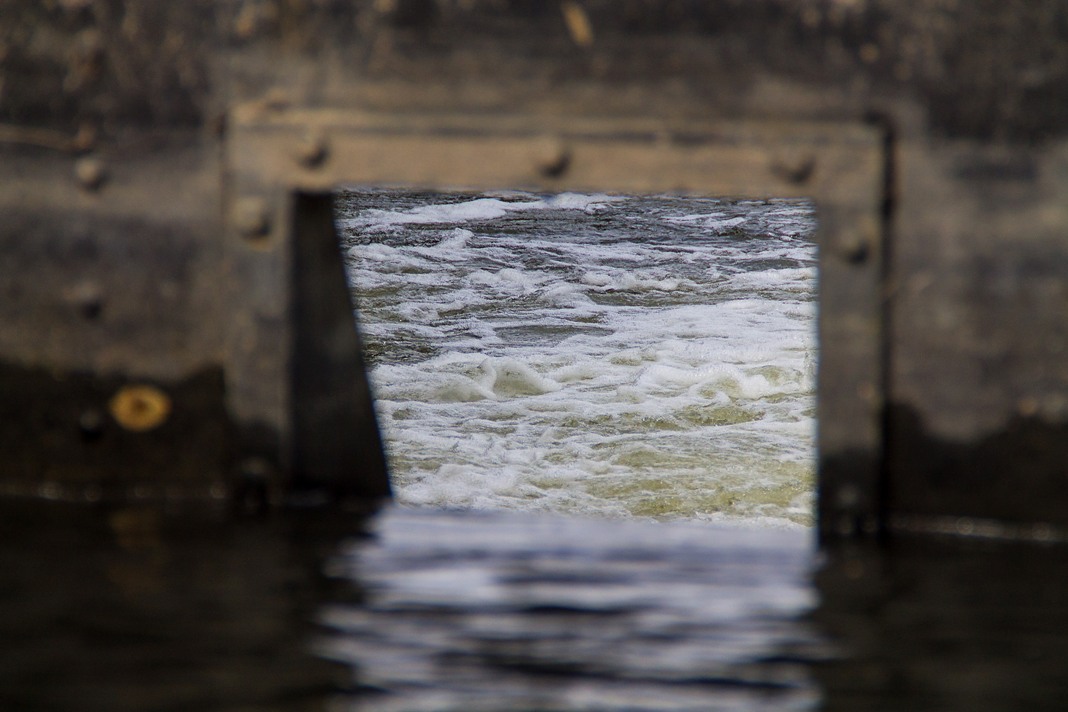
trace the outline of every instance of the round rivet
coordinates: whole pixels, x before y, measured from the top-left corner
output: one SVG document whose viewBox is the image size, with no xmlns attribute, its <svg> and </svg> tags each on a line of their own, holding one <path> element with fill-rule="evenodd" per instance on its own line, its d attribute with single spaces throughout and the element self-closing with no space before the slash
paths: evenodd
<svg viewBox="0 0 1068 712">
<path fill-rule="evenodd" d="M 253 482 L 264 482 L 268 481 L 273 470 L 271 463 L 266 458 L 255 456 L 251 456 L 243 459 L 240 464 L 240 477 L 246 481 Z"/>
<path fill-rule="evenodd" d="M 89 485 L 84 488 L 82 492 L 82 497 L 86 502 L 93 503 L 98 502 L 102 499 L 103 491 L 99 485 Z"/>
<path fill-rule="evenodd" d="M 247 514 L 261 514 L 266 511 L 270 504 L 270 480 L 274 471 L 271 463 L 266 458 L 255 456 L 250 456 L 241 461 L 238 480 L 235 484 L 233 492 L 233 505 L 237 511 Z"/>
<path fill-rule="evenodd" d="M 70 145 L 70 149 L 75 152 L 82 153 L 89 151 L 95 146 L 98 138 L 97 131 L 95 127 L 89 124 L 82 124 L 78 129 L 76 134 L 71 140 Z"/>
<path fill-rule="evenodd" d="M 104 432 L 105 420 L 103 413 L 95 408 L 91 408 L 84 411 L 79 418 L 78 425 L 84 439 L 88 441 L 94 441 L 100 438 Z"/>
<path fill-rule="evenodd" d="M 308 168 L 314 168 L 323 164 L 329 154 L 329 147 L 326 137 L 318 131 L 312 130 L 303 135 L 296 146 L 295 155 L 297 162 Z"/>
<path fill-rule="evenodd" d="M 1038 541 L 1049 541 L 1053 539 L 1053 529 L 1048 523 L 1038 523 L 1033 526 L 1032 533 L 1033 538 Z"/>
<path fill-rule="evenodd" d="M 168 419 L 172 406 L 170 397 L 158 388 L 151 385 L 139 384 L 122 387 L 108 403 L 109 412 L 122 427 L 132 432 L 145 432 L 157 428 Z"/>
<path fill-rule="evenodd" d="M 546 178 L 558 178 L 564 175 L 570 167 L 572 158 L 571 151 L 567 144 L 560 138 L 548 136 L 537 141 L 533 147 L 532 156 L 534 169 L 542 176 Z"/>
<path fill-rule="evenodd" d="M 851 264 L 858 265 L 865 263 L 869 257 L 870 249 L 870 245 L 869 240 L 864 236 L 856 233 L 841 237 L 836 246 L 838 254 L 843 260 Z"/>
<path fill-rule="evenodd" d="M 234 204 L 231 215 L 233 224 L 244 237 L 252 239 L 259 238 L 266 236 L 270 230 L 270 217 L 266 201 L 262 198 L 249 196 L 238 199 Z"/>
<path fill-rule="evenodd" d="M 818 164 L 816 156 L 808 153 L 791 153 L 774 157 L 770 167 L 773 174 L 785 182 L 794 185 L 803 185 L 809 182 L 815 173 Z"/>
<path fill-rule="evenodd" d="M 106 181 L 108 177 L 107 169 L 103 162 L 99 159 L 94 157 L 85 157 L 76 161 L 74 169 L 76 179 L 81 187 L 87 191 L 94 192 L 100 189 Z"/>
<path fill-rule="evenodd" d="M 41 485 L 38 489 L 38 496 L 44 499 L 51 500 L 57 500 L 62 498 L 64 493 L 62 488 L 59 484 L 52 482 L 48 482 Z"/>
<path fill-rule="evenodd" d="M 574 43 L 580 47 L 590 47 L 594 41 L 594 35 L 592 25 L 586 12 L 582 6 L 572 0 L 566 0 L 560 5 L 568 31 Z"/>
<path fill-rule="evenodd" d="M 861 498 L 861 493 L 857 486 L 852 484 L 847 484 L 840 487 L 837 493 L 837 498 L 839 507 L 846 510 L 853 510 L 859 505 Z"/>
<path fill-rule="evenodd" d="M 854 517 L 849 514 L 843 514 L 839 516 L 837 526 L 837 532 L 839 536 L 846 538 L 855 536 L 857 532 L 857 524 Z"/>
<path fill-rule="evenodd" d="M 63 291 L 66 300 L 84 318 L 89 321 L 95 321 L 101 317 L 104 306 L 103 294 L 99 283 L 93 280 L 86 280 L 78 282 Z"/>
<path fill-rule="evenodd" d="M 1017 400 L 1017 411 L 1019 415 L 1030 418 L 1035 416 L 1040 411 L 1040 404 L 1037 398 L 1031 397 L 1025 397 Z"/>
</svg>

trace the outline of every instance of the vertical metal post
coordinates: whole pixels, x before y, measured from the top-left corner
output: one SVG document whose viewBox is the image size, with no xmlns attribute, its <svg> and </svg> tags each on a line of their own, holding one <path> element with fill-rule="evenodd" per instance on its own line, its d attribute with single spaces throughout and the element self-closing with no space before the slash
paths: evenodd
<svg viewBox="0 0 1068 712">
<path fill-rule="evenodd" d="M 878 534 L 882 530 L 884 499 L 882 490 L 883 426 L 883 308 L 882 226 L 875 208 L 859 209 L 829 202 L 820 204 L 820 277 L 818 423 L 819 475 L 818 516 L 821 535 L 824 539 Z"/>
<path fill-rule="evenodd" d="M 289 380 L 291 391 L 291 491 L 323 490 L 336 497 L 388 497 L 391 490 L 352 301 L 343 267 L 334 223 L 332 195 L 328 193 L 293 193 L 291 211 L 291 351 Z"/>
</svg>

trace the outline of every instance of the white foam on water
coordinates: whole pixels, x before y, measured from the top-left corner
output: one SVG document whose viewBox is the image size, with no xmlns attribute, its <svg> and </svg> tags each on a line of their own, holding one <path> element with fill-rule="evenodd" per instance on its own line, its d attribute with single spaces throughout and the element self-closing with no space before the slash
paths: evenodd
<svg viewBox="0 0 1068 712">
<path fill-rule="evenodd" d="M 602 194 L 588 195 L 565 193 L 546 198 L 536 198 L 515 192 L 510 200 L 493 197 L 480 197 L 456 203 L 431 204 L 400 211 L 377 209 L 367 210 L 355 217 L 338 219 L 338 225 L 342 228 L 357 228 L 372 231 L 382 231 L 396 226 L 411 225 L 450 224 L 473 221 L 488 221 L 502 217 L 512 212 L 553 209 L 581 211 L 587 213 L 594 213 L 604 208 L 606 204 L 622 200 L 622 197 Z"/>
<path fill-rule="evenodd" d="M 686 215 L 667 218 L 665 222 L 688 225 L 696 225 L 718 234 L 723 233 L 746 223 L 746 217 L 736 217 L 728 218 L 722 213 Z"/>
<path fill-rule="evenodd" d="M 349 251 L 365 337 L 376 362 L 371 373 L 399 503 L 415 506 L 548 510 L 601 516 L 734 521 L 779 526 L 808 525 L 812 518 L 815 259 L 812 206 L 797 202 L 739 203 L 571 194 L 549 197 L 508 193 L 497 197 L 431 197 L 402 209 L 364 208 L 338 218 L 344 235 L 358 242 Z"/>
</svg>

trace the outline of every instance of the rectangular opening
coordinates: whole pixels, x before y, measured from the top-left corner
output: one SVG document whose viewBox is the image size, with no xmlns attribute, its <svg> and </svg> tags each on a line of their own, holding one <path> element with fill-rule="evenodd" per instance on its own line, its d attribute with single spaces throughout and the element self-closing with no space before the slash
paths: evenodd
<svg viewBox="0 0 1068 712">
<path fill-rule="evenodd" d="M 270 110 L 251 104 L 234 112 L 230 157 L 235 193 L 262 194 L 265 185 L 287 190 L 321 191 L 340 186 L 399 186 L 483 190 L 512 186 L 534 191 L 537 200 L 566 191 L 631 195 L 724 195 L 762 199 L 771 195 L 793 200 L 809 197 L 819 206 L 819 379 L 818 422 L 819 520 L 821 532 L 836 536 L 879 531 L 883 375 L 883 209 L 888 193 L 889 141 L 883 128 L 872 124 L 763 121 L 694 123 L 632 117 L 601 121 L 578 116 L 540 122 L 530 115 L 437 115 L 429 123 L 418 115 L 323 110 Z M 293 169 L 293 148 L 310 135 L 325 152 L 323 159 Z M 533 225 L 547 210 L 504 210 L 506 217 Z M 412 269 L 411 279 L 433 292 L 436 269 Z M 650 500 L 621 509 L 652 517 L 667 516 Z M 507 199 L 496 193 L 451 194 L 455 203 Z M 431 249 L 444 239 L 439 233 L 435 242 L 407 247 L 381 242 L 379 250 Z M 517 491 L 509 504 L 526 507 L 542 498 Z M 240 411 L 247 416 L 284 411 L 254 403 Z M 650 429 L 647 441 L 672 441 L 670 428 Z M 340 218 L 344 233 L 358 216 L 351 205 Z M 652 476 L 640 492 L 671 490 Z M 391 345 L 400 353 L 417 342 L 397 336 Z M 795 506 L 781 492 L 773 497 L 780 512 Z M 413 204 L 401 209 L 391 204 L 398 194 L 390 194 L 379 209 L 420 210 Z M 731 496 L 721 493 L 715 510 L 732 507 Z M 516 339 L 532 325 L 516 322 L 511 331 Z M 576 413 L 577 422 L 592 428 L 587 413 Z M 404 462 L 397 462 L 395 478 L 403 480 Z M 739 445 L 738 458 L 753 452 Z M 367 330 L 374 350 L 374 326 Z M 592 293 L 598 284 L 582 285 Z M 395 438 L 391 451 L 398 458 Z"/>
<path fill-rule="evenodd" d="M 335 193 L 335 217 L 356 302 L 397 501 L 410 506 L 551 511 L 592 516 L 703 520 L 792 527 L 812 525 L 815 471 L 816 279 L 815 204 L 806 199 L 750 200 L 590 193 L 442 192 L 363 188 Z"/>
</svg>

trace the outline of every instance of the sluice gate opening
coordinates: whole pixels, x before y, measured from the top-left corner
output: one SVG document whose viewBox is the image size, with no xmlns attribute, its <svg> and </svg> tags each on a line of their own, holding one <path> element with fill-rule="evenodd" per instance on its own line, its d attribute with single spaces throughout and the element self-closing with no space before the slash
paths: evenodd
<svg viewBox="0 0 1068 712">
<path fill-rule="evenodd" d="M 644 517 L 812 526 L 813 522 L 814 459 L 816 249 L 814 204 L 804 200 L 748 200 L 502 190 L 472 193 L 350 188 L 334 195 L 339 236 L 360 323 L 378 414 L 387 444 L 395 499 L 404 506 L 542 511 L 601 517 Z"/>
<path fill-rule="evenodd" d="M 821 296 L 832 325 L 819 339 L 842 344 L 842 362 L 830 355 L 825 365 L 835 373 L 833 395 L 820 401 L 837 425 L 821 430 L 821 453 L 850 448 L 861 450 L 879 446 L 881 318 L 878 296 L 888 156 L 885 128 L 876 123 L 850 125 L 816 122 L 794 125 L 779 122 L 717 123 L 579 120 L 534 126 L 521 116 L 494 117 L 492 121 L 465 115 L 444 117 L 442 126 L 429 129 L 416 117 L 321 111 L 296 111 L 254 103 L 240 108 L 230 124 L 236 204 L 268 206 L 286 202 L 262 196 L 346 185 L 412 186 L 418 189 L 496 191 L 503 186 L 537 192 L 606 191 L 613 195 L 722 195 L 745 199 L 814 198 L 820 215 L 821 270 L 829 270 L 833 279 Z M 848 466 L 846 496 L 829 496 L 834 484 L 825 485 L 823 502 L 834 502 L 836 532 L 877 531 L 875 470 L 856 461 Z M 285 270 L 286 230 L 273 229 L 253 239 L 233 243 L 237 258 Z M 294 158 L 294 148 L 312 140 L 317 159 L 309 164 Z M 259 223 L 285 226 L 287 217 L 265 215 Z M 847 294 L 836 294 L 838 284 L 848 288 Z"/>
</svg>

